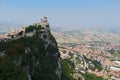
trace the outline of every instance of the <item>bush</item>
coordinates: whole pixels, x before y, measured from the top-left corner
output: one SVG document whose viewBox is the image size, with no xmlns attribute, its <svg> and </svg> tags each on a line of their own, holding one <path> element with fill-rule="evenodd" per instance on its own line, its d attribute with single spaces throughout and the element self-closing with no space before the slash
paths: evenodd
<svg viewBox="0 0 120 80">
<path fill-rule="evenodd" d="M 85 79 L 86 80 L 105 80 L 101 77 L 97 77 L 96 75 L 88 73 L 86 73 L 84 77 Z"/>
<path fill-rule="evenodd" d="M 2 61 L 4 62 L 0 62 L 0 80 L 27 80 L 27 78 L 25 74 L 21 68 L 9 61 Z"/>
<path fill-rule="evenodd" d="M 28 32 L 31 32 L 36 29 L 36 26 L 31 25 L 27 27 L 26 26 L 25 30 L 26 34 Z"/>
</svg>

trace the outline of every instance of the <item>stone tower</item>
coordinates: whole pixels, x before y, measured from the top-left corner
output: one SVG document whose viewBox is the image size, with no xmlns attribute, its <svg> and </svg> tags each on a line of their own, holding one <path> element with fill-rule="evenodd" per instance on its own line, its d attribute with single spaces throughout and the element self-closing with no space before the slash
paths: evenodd
<svg viewBox="0 0 120 80">
<path fill-rule="evenodd" d="M 41 27 L 45 27 L 45 29 L 48 25 L 49 27 L 49 24 L 47 20 L 47 17 L 43 17 L 40 22 Z"/>
</svg>

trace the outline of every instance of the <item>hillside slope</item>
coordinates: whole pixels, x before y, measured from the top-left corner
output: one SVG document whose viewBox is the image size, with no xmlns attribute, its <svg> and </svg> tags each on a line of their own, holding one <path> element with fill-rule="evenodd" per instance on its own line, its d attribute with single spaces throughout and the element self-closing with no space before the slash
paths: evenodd
<svg viewBox="0 0 120 80">
<path fill-rule="evenodd" d="M 14 39 L 10 41 L 6 41 L 8 42 L 1 41 L 0 46 L 0 51 L 2 55 L 0 57 L 0 80 L 61 80 L 61 68 L 60 59 L 60 55 L 58 51 L 57 44 L 54 38 L 51 34 L 50 30 L 48 28 L 42 27 L 41 26 L 37 27 L 38 26 L 34 25 L 29 33 L 27 30 L 31 28 L 30 26 L 26 28 L 26 33 L 27 34 L 23 37 L 16 39 Z M 33 30 L 37 32 L 32 36 L 26 36 L 28 34 L 31 32 L 33 32 Z"/>
</svg>

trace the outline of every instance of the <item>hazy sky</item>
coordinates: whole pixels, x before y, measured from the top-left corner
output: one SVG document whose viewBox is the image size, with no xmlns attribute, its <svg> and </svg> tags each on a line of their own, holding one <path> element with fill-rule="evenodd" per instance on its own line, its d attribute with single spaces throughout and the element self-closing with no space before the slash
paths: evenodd
<svg viewBox="0 0 120 80">
<path fill-rule="evenodd" d="M 51 25 L 54 26 L 73 26 L 74 28 L 74 24 L 76 26 L 120 26 L 120 0 L 0 0 L 0 21 L 16 23 L 23 24 L 31 24 L 35 22 L 38 22 L 43 16 L 47 16 Z"/>
</svg>

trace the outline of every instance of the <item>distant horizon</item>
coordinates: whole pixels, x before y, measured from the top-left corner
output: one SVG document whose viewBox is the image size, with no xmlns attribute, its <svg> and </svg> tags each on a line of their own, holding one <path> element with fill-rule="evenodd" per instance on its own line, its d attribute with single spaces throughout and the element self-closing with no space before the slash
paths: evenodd
<svg viewBox="0 0 120 80">
<path fill-rule="evenodd" d="M 101 26 L 97 25 L 92 26 L 78 25 L 51 25 L 50 21 L 49 24 L 50 22 L 50 27 L 53 28 L 66 28 L 64 27 L 69 28 L 84 28 L 95 29 L 99 28 L 97 29 L 103 28 L 107 28 L 105 29 L 112 28 L 120 28 L 120 25 L 111 26 L 107 25 L 109 26 L 103 26 L 105 25 Z M 17 28 L 26 27 L 30 25 L 34 25 L 32 24 L 37 23 L 39 22 L 35 22 L 27 24 L 23 24 L 19 23 L 7 22 L 8 21 L 4 22 L 6 21 L 2 22 L 4 21 L 0 21 L 0 26 L 1 28 L 1 24 L 7 26 L 5 25 L 9 26 L 8 25 L 12 27 L 12 25 L 14 29 L 16 27 Z"/>
<path fill-rule="evenodd" d="M 32 0 L 28 1 L 22 0 L 1 0 L 0 3 L 0 11 L 1 9 L 0 18 L 0 22 L 6 22 L 15 24 L 26 25 L 32 24 L 38 22 L 39 22 L 42 17 L 47 16 L 48 18 L 48 20 L 51 26 L 66 26 L 75 27 L 73 26 L 80 27 L 80 26 L 87 27 L 113 27 L 120 26 L 120 5 L 120 0 L 73 0 L 63 0 L 59 1 L 53 0 Z"/>
</svg>

